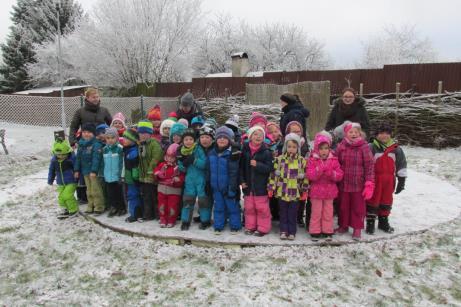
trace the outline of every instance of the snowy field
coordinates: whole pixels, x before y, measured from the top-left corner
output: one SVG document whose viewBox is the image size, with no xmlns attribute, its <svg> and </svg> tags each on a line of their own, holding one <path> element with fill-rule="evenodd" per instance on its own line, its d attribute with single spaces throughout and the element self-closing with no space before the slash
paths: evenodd
<svg viewBox="0 0 461 307">
<path fill-rule="evenodd" d="M 13 158 L 0 153 L 0 300 L 0 304 L 5 306 L 37 305 L 133 306 L 150 304 L 167 305 L 287 305 L 404 305 L 433 306 L 442 304 L 461 305 L 461 220 L 459 207 L 461 202 L 461 148 L 440 151 L 420 148 L 405 148 L 411 171 L 407 190 L 397 197 L 400 207 L 393 212 L 398 231 L 415 230 L 429 227 L 429 231 L 371 243 L 352 244 L 338 247 L 294 246 L 278 246 L 237 249 L 170 245 L 155 240 L 126 236 L 103 228 L 80 217 L 66 221 L 57 221 L 55 217 L 56 205 L 54 188 L 46 185 L 46 170 L 54 129 L 22 126 L 7 126 L 7 144 Z"/>
</svg>

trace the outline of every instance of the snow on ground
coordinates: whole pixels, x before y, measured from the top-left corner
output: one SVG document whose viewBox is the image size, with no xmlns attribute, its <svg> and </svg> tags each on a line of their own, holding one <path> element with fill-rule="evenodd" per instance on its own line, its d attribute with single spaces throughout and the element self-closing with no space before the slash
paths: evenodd
<svg viewBox="0 0 461 307">
<path fill-rule="evenodd" d="M 100 306 L 124 305 L 129 306 L 153 304 L 160 305 L 280 305 L 284 304 L 303 305 L 405 305 L 432 306 L 444 304 L 461 305 L 461 254 L 459 248 L 461 241 L 461 217 L 431 228 L 426 232 L 373 243 L 362 243 L 337 247 L 283 246 L 236 249 L 177 246 L 148 239 L 127 236 L 110 231 L 79 217 L 64 222 L 55 219 L 56 204 L 54 187 L 43 187 L 43 181 L 14 178 L 14 183 L 21 181 L 30 188 L 29 196 L 9 194 L 8 199 L 0 198 L 0 303 L 7 306 L 24 305 L 77 305 Z M 459 187 L 460 149 L 439 151 L 416 148 L 406 148 L 411 168 L 450 182 Z M 0 181 L 0 187 L 11 193 L 17 188 Z M 30 178 L 42 177 L 43 167 L 38 167 L 35 173 L 29 173 Z M 1 164 L 2 177 L 6 170 L 14 172 L 14 167 Z M 49 152 L 49 144 L 39 143 L 41 150 Z M 440 189 L 440 181 L 434 180 L 433 191 Z M 456 193 L 448 188 L 443 193 Z M 415 202 L 415 211 L 419 208 Z"/>
</svg>

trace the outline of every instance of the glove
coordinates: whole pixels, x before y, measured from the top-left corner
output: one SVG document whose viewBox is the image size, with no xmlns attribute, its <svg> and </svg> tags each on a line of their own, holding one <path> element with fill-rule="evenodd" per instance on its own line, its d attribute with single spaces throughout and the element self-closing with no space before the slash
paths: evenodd
<svg viewBox="0 0 461 307">
<path fill-rule="evenodd" d="M 193 164 L 194 160 L 194 155 L 190 155 L 186 157 L 185 157 L 183 161 L 184 168 L 185 167 L 187 167 Z"/>
<path fill-rule="evenodd" d="M 374 191 L 374 183 L 371 181 L 366 181 L 365 184 L 364 190 L 363 190 L 362 195 L 366 201 L 372 198 Z"/>
<path fill-rule="evenodd" d="M 306 191 L 302 193 L 301 196 L 300 200 L 304 201 L 307 200 L 308 194 L 308 192 Z"/>
<path fill-rule="evenodd" d="M 273 190 L 269 190 L 268 193 L 268 197 L 271 198 L 272 198 L 274 193 Z"/>
<path fill-rule="evenodd" d="M 405 189 L 405 185 L 406 177 L 397 177 L 398 183 L 397 182 L 397 187 L 395 191 L 395 194 L 399 194 L 401 191 Z"/>
</svg>

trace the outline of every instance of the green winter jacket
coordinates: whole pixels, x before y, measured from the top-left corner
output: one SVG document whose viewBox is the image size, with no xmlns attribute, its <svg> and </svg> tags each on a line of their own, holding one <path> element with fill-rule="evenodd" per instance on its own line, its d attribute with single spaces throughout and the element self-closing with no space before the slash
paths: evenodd
<svg viewBox="0 0 461 307">
<path fill-rule="evenodd" d="M 139 181 L 145 183 L 154 183 L 153 171 L 157 164 L 163 160 L 163 151 L 160 144 L 156 139 L 150 139 L 145 142 L 143 142 L 138 145 L 139 157 Z"/>
</svg>

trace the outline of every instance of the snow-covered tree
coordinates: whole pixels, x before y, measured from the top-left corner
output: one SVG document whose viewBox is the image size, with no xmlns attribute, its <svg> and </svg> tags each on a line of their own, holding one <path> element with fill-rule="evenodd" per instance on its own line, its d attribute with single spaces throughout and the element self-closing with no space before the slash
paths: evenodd
<svg viewBox="0 0 461 307">
<path fill-rule="evenodd" d="M 363 57 L 356 66 L 366 68 L 380 68 L 386 64 L 422 63 L 429 62 L 433 62 L 437 60 L 437 54 L 431 42 L 428 38 L 421 37 L 414 26 L 406 25 L 400 27 L 392 26 L 385 27 L 381 33 L 372 37 L 363 44 Z"/>
<path fill-rule="evenodd" d="M 13 8 L 11 15 L 13 25 L 5 44 L 1 44 L 3 63 L 0 68 L 0 74 L 4 77 L 0 82 L 0 91 L 5 92 L 18 91 L 31 86 L 27 71 L 26 66 L 31 63 L 35 63 L 35 56 L 34 45 L 48 42 L 54 39 L 57 33 L 56 4 L 56 0 L 18 0 L 17 4 Z M 83 12 L 80 5 L 72 0 L 61 0 L 60 19 L 62 34 L 66 34 L 72 31 L 77 20 L 82 16 Z"/>
</svg>

